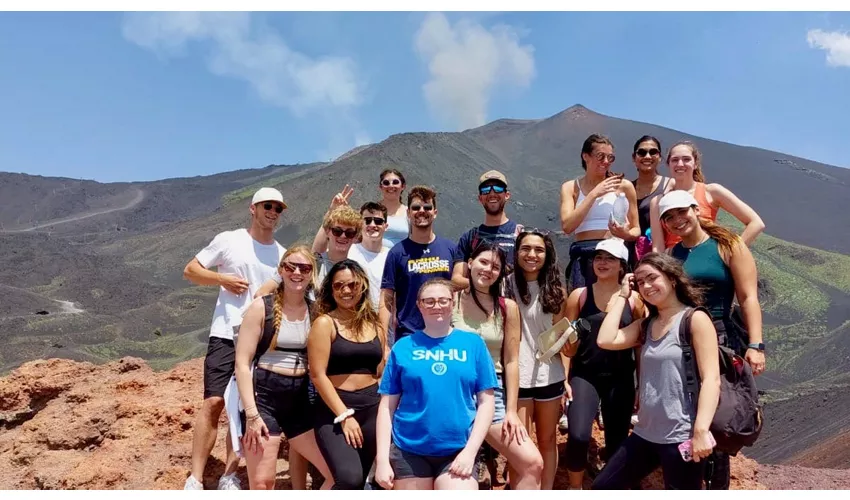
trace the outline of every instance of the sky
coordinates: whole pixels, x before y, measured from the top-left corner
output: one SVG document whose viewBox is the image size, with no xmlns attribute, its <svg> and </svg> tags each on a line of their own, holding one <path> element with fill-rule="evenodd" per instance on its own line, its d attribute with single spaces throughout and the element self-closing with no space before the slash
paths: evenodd
<svg viewBox="0 0 850 500">
<path fill-rule="evenodd" d="M 764 148 L 850 168 L 850 13 L 331 13 L 153 13 L 0 13 L 0 171 L 90 179 L 103 182 L 139 181 L 210 174 L 238 169 L 329 160 L 358 145 L 379 142 L 398 132 L 462 131 L 501 118 L 543 119 L 578 103 L 602 114 L 660 125 L 704 137 Z"/>
</svg>

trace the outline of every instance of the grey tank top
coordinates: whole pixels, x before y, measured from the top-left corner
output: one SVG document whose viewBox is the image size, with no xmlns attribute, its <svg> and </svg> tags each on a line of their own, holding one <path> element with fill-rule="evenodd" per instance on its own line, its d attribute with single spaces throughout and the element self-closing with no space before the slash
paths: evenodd
<svg viewBox="0 0 850 500">
<path fill-rule="evenodd" d="M 638 422 L 634 428 L 634 433 L 647 441 L 659 444 L 681 443 L 691 438 L 692 424 L 695 414 L 685 394 L 685 375 L 681 348 L 678 337 L 679 326 L 685 310 L 675 316 L 670 329 L 659 340 L 653 340 L 651 334 L 652 320 L 648 323 L 646 341 L 641 348 L 639 388 L 640 406 L 638 413 Z"/>
</svg>

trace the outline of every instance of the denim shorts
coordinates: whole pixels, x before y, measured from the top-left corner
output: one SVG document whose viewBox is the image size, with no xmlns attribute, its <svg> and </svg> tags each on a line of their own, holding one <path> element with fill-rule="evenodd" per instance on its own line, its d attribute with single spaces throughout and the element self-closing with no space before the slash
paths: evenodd
<svg viewBox="0 0 850 500">
<path fill-rule="evenodd" d="M 494 388 L 495 410 L 493 420 L 493 424 L 502 422 L 505 418 L 506 414 L 506 408 L 505 391 L 501 379 L 499 379 L 499 388 Z"/>
</svg>

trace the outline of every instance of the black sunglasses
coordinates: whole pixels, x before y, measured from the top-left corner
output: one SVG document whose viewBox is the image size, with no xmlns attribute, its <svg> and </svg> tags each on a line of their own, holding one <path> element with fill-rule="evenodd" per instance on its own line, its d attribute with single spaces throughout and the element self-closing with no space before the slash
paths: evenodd
<svg viewBox="0 0 850 500">
<path fill-rule="evenodd" d="M 267 211 L 269 211 L 273 209 L 279 214 L 284 210 L 283 206 L 279 204 L 269 203 L 271 202 L 267 202 L 263 204 L 263 208 Z"/>
<path fill-rule="evenodd" d="M 423 210 L 426 212 L 429 212 L 433 210 L 433 205 L 429 204 L 421 205 L 416 204 L 418 205 L 411 205 L 410 208 L 411 211 L 416 212 Z"/>
<path fill-rule="evenodd" d="M 331 227 L 331 232 L 335 237 L 339 237 L 344 234 L 347 239 L 353 239 L 357 234 L 357 229 L 343 229 L 339 227 Z"/>
<path fill-rule="evenodd" d="M 382 225 L 386 222 L 385 218 L 368 216 L 363 218 L 365 225 L 369 225 L 373 223 L 378 226 Z"/>
<path fill-rule="evenodd" d="M 390 179 L 385 179 L 380 182 L 384 186 L 391 186 L 389 185 L 397 186 L 401 184 L 401 180 L 397 179 L 388 180 Z"/>
<path fill-rule="evenodd" d="M 649 149 L 649 150 L 642 148 L 640 148 L 635 152 L 636 156 L 642 157 L 651 156 L 657 156 L 661 153 L 658 149 L 654 148 Z"/>
</svg>

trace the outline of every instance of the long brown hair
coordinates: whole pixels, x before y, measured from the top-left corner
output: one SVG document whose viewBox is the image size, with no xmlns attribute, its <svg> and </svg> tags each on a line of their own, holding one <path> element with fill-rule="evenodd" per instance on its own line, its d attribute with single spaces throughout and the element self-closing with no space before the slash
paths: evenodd
<svg viewBox="0 0 850 500">
<path fill-rule="evenodd" d="M 382 347 L 386 345 L 386 332 L 382 332 L 378 314 L 371 303 L 369 289 L 369 282 L 367 274 L 358 263 L 350 259 L 345 259 L 333 265 L 325 277 L 319 291 L 316 306 L 317 315 L 327 314 L 339 307 L 333 296 L 333 280 L 336 274 L 344 270 L 348 270 L 354 275 L 354 279 L 358 283 L 361 295 L 354 309 L 354 315 L 347 325 L 349 330 L 358 342 L 365 337 L 366 330 L 370 327 L 374 328 L 380 340 Z"/>
<path fill-rule="evenodd" d="M 307 258 L 313 267 L 313 271 L 304 292 L 304 298 L 308 305 L 308 316 L 310 313 L 310 300 L 308 299 L 310 292 L 314 289 L 315 281 L 315 275 L 317 267 L 317 261 L 312 251 L 305 245 L 301 244 L 290 247 L 284 254 L 278 267 L 282 269 L 285 259 L 291 255 L 298 253 Z M 283 315 L 283 309 L 285 289 L 283 280 L 275 290 L 273 306 L 273 310 L 274 316 L 273 320 L 274 332 L 269 349 L 273 349 L 276 344 L 279 330 Z"/>
<path fill-rule="evenodd" d="M 730 256 L 738 245 L 742 243 L 741 237 L 728 229 L 711 221 L 704 219 L 698 217 L 700 227 L 708 234 L 710 238 L 716 241 L 722 254 Z"/>
<path fill-rule="evenodd" d="M 550 234 L 534 230 L 523 230 L 517 237 L 514 249 L 514 256 L 515 268 L 513 275 L 519 298 L 526 307 L 530 303 L 531 298 L 524 272 L 519 265 L 520 259 L 519 255 L 522 242 L 527 236 L 534 235 L 539 237 L 543 240 L 546 254 L 544 262 L 539 271 L 537 281 L 539 289 L 538 299 L 540 303 L 542 311 L 549 314 L 556 314 L 561 311 L 564 298 L 564 292 L 560 277 L 560 268 L 558 263 L 556 250 Z"/>
<path fill-rule="evenodd" d="M 693 180 L 697 182 L 705 183 L 705 178 L 701 166 L 701 160 L 702 156 L 696 145 L 692 141 L 680 141 L 674 144 L 668 149 L 667 159 L 668 167 L 671 155 L 673 149 L 679 146 L 685 146 L 689 148 L 694 159 L 695 168 L 693 174 Z"/>
<path fill-rule="evenodd" d="M 678 301 L 686 306 L 695 307 L 703 305 L 703 289 L 689 278 L 683 268 L 681 261 L 665 253 L 651 252 L 642 257 L 638 263 L 635 269 L 643 265 L 648 265 L 654 268 L 665 276 L 671 282 Z M 650 303 L 641 295 L 650 313 L 649 317 L 654 317 L 658 315 L 658 311 L 657 307 Z"/>
</svg>

